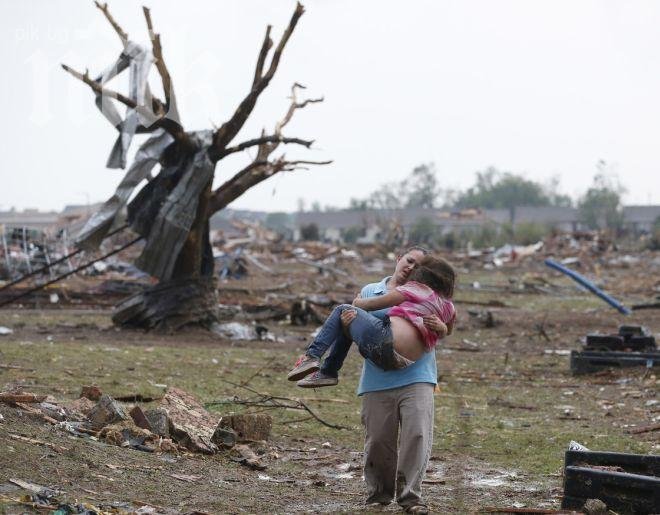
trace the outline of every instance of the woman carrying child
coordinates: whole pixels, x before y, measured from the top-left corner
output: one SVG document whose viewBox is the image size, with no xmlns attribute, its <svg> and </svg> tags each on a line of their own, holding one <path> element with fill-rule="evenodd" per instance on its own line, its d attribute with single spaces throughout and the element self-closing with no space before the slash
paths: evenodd
<svg viewBox="0 0 660 515">
<path fill-rule="evenodd" d="M 299 381 L 297 385 L 305 387 L 305 376 L 319 370 L 321 357 L 335 343 L 345 344 L 349 339 L 357 343 L 360 354 L 384 370 L 393 370 L 406 367 L 434 348 L 439 334 L 426 328 L 423 322 L 423 316 L 436 315 L 449 328 L 447 333 L 451 333 L 456 314 L 452 299 L 456 275 L 450 264 L 443 259 L 425 255 L 404 285 L 397 287 L 383 295 L 366 299 L 356 298 L 351 305 L 343 304 L 336 307 L 304 354 L 298 360 L 287 376 L 290 381 Z M 354 310 L 357 317 L 349 324 L 347 336 L 341 321 L 341 313 L 346 310 Z M 388 315 L 382 320 L 367 312 L 390 307 Z M 350 342 L 343 346 L 348 352 Z"/>
</svg>

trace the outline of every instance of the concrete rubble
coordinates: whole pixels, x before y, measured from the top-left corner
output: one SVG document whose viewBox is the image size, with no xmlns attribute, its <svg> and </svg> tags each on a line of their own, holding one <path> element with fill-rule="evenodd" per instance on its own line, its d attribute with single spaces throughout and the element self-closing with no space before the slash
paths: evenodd
<svg viewBox="0 0 660 515">
<path fill-rule="evenodd" d="M 265 414 L 220 416 L 208 412 L 194 396 L 179 388 L 169 387 L 155 407 L 135 404 L 131 406 L 113 399 L 110 395 L 102 393 L 96 386 L 83 386 L 80 398 L 72 401 L 59 401 L 49 396 L 20 391 L 0 392 L 0 402 L 11 405 L 56 427 L 73 435 L 151 453 L 177 453 L 188 452 L 206 454 L 213 454 L 231 449 L 239 442 L 268 441 L 272 425 L 272 418 Z M 250 467 L 256 468 L 254 456 L 244 449 L 248 446 L 243 445 L 239 453 Z"/>
</svg>

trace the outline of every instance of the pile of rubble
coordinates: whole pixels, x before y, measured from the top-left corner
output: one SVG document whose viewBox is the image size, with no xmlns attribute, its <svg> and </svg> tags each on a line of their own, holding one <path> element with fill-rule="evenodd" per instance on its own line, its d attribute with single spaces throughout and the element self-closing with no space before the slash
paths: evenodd
<svg viewBox="0 0 660 515">
<path fill-rule="evenodd" d="M 553 257 L 562 264 L 592 272 L 602 267 L 623 268 L 631 268 L 647 262 L 656 267 L 660 267 L 660 255 L 655 251 L 637 249 L 627 251 L 620 247 L 609 233 L 601 231 L 575 231 L 577 232 L 554 234 L 546 237 L 540 241 L 527 245 L 506 244 L 500 247 L 489 247 L 476 249 L 469 245 L 465 251 L 457 251 L 452 254 L 453 260 L 466 266 L 477 265 L 489 270 L 503 267 L 519 267 L 530 259 L 541 262 L 545 257 Z"/>
<path fill-rule="evenodd" d="M 214 279 L 221 305 L 217 307 L 219 323 L 212 328 L 222 336 L 237 339 L 274 339 L 263 323 L 268 320 L 280 323 L 287 321 L 293 325 L 320 324 L 333 304 L 351 301 L 363 282 L 360 278 L 387 275 L 396 256 L 389 248 L 375 243 L 346 247 L 335 244 L 315 241 L 291 242 L 257 222 L 232 221 L 232 232 L 211 232 L 211 243 L 215 268 Z M 660 282 L 648 281 L 649 273 L 660 269 L 660 253 L 649 251 L 626 254 L 604 233 L 576 232 L 549 236 L 542 241 L 526 246 L 517 245 L 461 251 L 437 250 L 464 273 L 480 269 L 498 269 L 506 274 L 510 284 L 459 283 L 458 289 L 486 293 L 517 294 L 576 295 L 577 287 L 556 281 L 544 265 L 545 258 L 552 257 L 560 264 L 586 273 L 594 283 L 610 292 L 625 296 L 622 301 L 629 299 L 632 309 L 659 308 Z M 154 280 L 130 264 L 139 253 L 142 243 L 138 242 L 115 257 L 102 260 L 75 276 L 24 297 L 20 302 L 28 306 L 79 307 L 114 306 L 119 313 L 124 302 L 153 285 Z M 110 248 L 130 239 L 134 234 L 127 230 L 106 240 Z M 4 290 L 0 280 L 0 304 L 24 291 L 13 287 Z M 121 315 L 114 323 L 125 325 Z M 626 282 L 618 280 L 625 272 Z M 472 298 L 471 303 L 480 304 Z"/>
<path fill-rule="evenodd" d="M 195 397 L 181 389 L 170 387 L 161 399 L 145 398 L 138 396 L 114 399 L 95 386 L 83 386 L 79 398 L 72 401 L 58 401 L 49 396 L 17 391 L 0 393 L 0 401 L 14 406 L 41 419 L 59 429 L 75 436 L 150 453 L 193 453 L 212 454 L 232 449 L 236 450 L 240 461 L 254 468 L 263 468 L 255 454 L 245 445 L 240 443 L 268 440 L 272 426 L 272 418 L 266 414 L 233 415 L 220 417 L 208 412 Z M 31 443 L 45 445 L 50 447 L 55 445 L 10 433 L 10 437 Z M 143 404 L 152 404 L 157 401 L 156 407 L 145 408 Z"/>
</svg>

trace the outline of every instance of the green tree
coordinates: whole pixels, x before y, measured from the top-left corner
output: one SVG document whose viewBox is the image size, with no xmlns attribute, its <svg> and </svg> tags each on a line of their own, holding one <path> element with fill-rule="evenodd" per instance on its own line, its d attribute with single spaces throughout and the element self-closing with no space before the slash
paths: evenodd
<svg viewBox="0 0 660 515">
<path fill-rule="evenodd" d="M 363 200 L 356 198 L 351 198 L 349 202 L 349 209 L 351 210 L 355 210 L 364 211 L 368 208 L 368 204 L 367 200 Z"/>
<path fill-rule="evenodd" d="M 420 165 L 414 168 L 411 174 L 403 181 L 401 190 L 406 196 L 406 207 L 411 207 L 432 208 L 436 207 L 439 190 L 434 163 Z"/>
<path fill-rule="evenodd" d="M 607 167 L 606 163 L 602 160 L 597 164 L 598 172 L 594 177 L 593 184 L 578 201 L 579 216 L 582 222 L 592 229 L 621 229 L 623 224 L 623 216 L 621 202 L 621 195 L 625 190 L 612 175 L 606 173 Z"/>
<path fill-rule="evenodd" d="M 368 197 L 367 201 L 370 207 L 374 209 L 389 209 L 387 210 L 399 209 L 403 207 L 404 194 L 401 183 L 394 182 L 392 183 L 387 183 L 382 185 Z"/>
<path fill-rule="evenodd" d="M 551 205 L 551 201 L 541 184 L 528 180 L 521 176 L 507 172 L 502 173 L 492 166 L 483 172 L 476 172 L 476 184 L 464 192 L 459 194 L 455 204 L 457 208 L 513 209 L 518 206 L 546 206 Z"/>
</svg>

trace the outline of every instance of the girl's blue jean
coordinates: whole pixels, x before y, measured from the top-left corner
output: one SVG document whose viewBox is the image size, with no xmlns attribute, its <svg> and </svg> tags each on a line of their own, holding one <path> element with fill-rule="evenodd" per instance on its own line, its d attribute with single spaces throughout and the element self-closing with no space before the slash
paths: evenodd
<svg viewBox="0 0 660 515">
<path fill-rule="evenodd" d="M 392 332 L 388 317 L 382 320 L 361 309 L 348 304 L 343 304 L 336 307 L 323 325 L 321 329 L 308 348 L 306 354 L 319 359 L 330 349 L 330 353 L 323 363 L 320 372 L 337 378 L 340 369 L 353 341 L 357 344 L 360 354 L 385 370 L 391 370 L 402 366 L 394 353 Z M 356 317 L 348 327 L 349 337 L 345 334 L 341 319 L 341 313 L 346 310 L 352 310 L 356 312 Z"/>
</svg>

